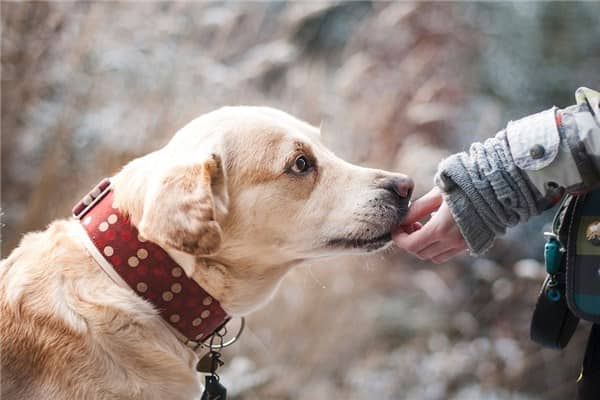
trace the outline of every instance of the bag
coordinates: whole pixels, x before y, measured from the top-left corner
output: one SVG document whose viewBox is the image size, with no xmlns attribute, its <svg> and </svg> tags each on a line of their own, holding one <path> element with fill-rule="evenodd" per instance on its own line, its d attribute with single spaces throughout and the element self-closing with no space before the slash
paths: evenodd
<svg viewBox="0 0 600 400">
<path fill-rule="evenodd" d="M 566 286 L 567 302 L 572 312 L 579 318 L 600 324 L 600 189 L 575 197 L 568 230 L 566 264 Z"/>
<path fill-rule="evenodd" d="M 554 219 L 553 232 L 545 234 L 547 238 L 545 249 L 545 264 L 548 275 L 542 286 L 532 318 L 530 332 L 532 340 L 546 347 L 561 349 L 567 345 L 575 330 L 580 318 L 600 324 L 600 189 L 580 196 L 569 195 L 565 196 Z"/>
</svg>

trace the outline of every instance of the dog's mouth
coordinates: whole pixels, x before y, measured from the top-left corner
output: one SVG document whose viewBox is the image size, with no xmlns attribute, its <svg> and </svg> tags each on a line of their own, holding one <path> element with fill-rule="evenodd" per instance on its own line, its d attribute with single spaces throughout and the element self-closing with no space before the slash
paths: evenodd
<svg viewBox="0 0 600 400">
<path fill-rule="evenodd" d="M 374 251 L 380 249 L 384 247 L 392 241 L 392 236 L 390 232 L 378 236 L 370 238 L 340 238 L 329 240 L 327 244 L 328 247 L 331 247 L 347 249 L 360 249 L 368 251 Z"/>
<path fill-rule="evenodd" d="M 370 252 L 382 249 L 386 247 L 392 242 L 392 232 L 395 228 L 400 225 L 408 212 L 408 201 L 406 204 L 396 205 L 393 207 L 388 206 L 383 209 L 384 213 L 377 215 L 378 218 L 372 220 L 360 230 L 348 234 L 347 236 L 337 237 L 330 239 L 326 242 L 326 247 L 345 250 L 360 250 Z M 378 225 L 375 230 L 372 229 L 374 225 Z"/>
</svg>

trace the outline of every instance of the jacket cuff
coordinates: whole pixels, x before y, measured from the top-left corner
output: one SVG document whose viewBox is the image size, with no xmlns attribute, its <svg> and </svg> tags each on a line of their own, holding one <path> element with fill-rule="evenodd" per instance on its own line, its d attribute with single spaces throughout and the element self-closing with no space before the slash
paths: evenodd
<svg viewBox="0 0 600 400">
<path fill-rule="evenodd" d="M 506 136 L 509 144 L 514 162 L 520 169 L 528 171 L 537 171 L 546 167 L 551 164 L 559 153 L 560 137 L 556 122 L 555 116 L 557 108 L 553 106 L 551 109 L 514 121 L 509 122 L 506 129 Z"/>
</svg>

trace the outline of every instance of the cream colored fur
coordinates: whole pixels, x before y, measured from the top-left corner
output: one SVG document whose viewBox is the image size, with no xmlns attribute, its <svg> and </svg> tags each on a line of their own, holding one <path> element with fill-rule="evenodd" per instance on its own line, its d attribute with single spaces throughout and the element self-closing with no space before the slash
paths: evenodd
<svg viewBox="0 0 600 400">
<path fill-rule="evenodd" d="M 389 190 L 383 189 L 380 183 L 397 175 L 386 172 L 358 167 L 342 161 L 320 143 L 319 130 L 280 111 L 266 108 L 230 107 L 204 115 L 181 129 L 166 147 L 131 162 L 112 178 L 118 209 L 129 215 L 143 237 L 162 245 L 193 279 L 219 300 L 229 314 L 242 317 L 268 300 L 287 271 L 311 259 L 378 249 L 388 244 L 388 239 L 372 240 L 390 232 L 400 221 L 407 205 L 397 205 Z M 200 378 L 193 368 L 198 357 L 175 337 L 151 306 L 131 291 L 112 282 L 83 247 L 79 222 L 71 219 L 53 222 L 45 231 L 26 234 L 19 246 L 0 265 L 0 379 L 1 399 L 199 399 L 201 392 Z M 295 159 L 303 154 L 316 165 L 304 174 L 294 170 Z"/>
</svg>

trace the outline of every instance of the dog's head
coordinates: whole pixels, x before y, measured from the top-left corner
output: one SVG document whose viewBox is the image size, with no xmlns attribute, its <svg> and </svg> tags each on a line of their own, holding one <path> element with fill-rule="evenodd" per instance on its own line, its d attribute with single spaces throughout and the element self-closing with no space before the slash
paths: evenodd
<svg viewBox="0 0 600 400">
<path fill-rule="evenodd" d="M 355 166 L 338 158 L 321 143 L 319 130 L 280 111 L 256 107 L 227 107 L 205 115 L 193 121 L 178 132 L 166 147 L 131 163 L 117 178 L 117 197 L 120 207 L 129 213 L 142 235 L 164 247 L 202 258 L 212 259 L 231 266 L 261 265 L 266 266 L 290 265 L 309 259 L 351 252 L 361 253 L 380 249 L 391 243 L 391 230 L 399 224 L 406 213 L 413 186 L 412 181 L 404 175 Z"/>
</svg>

